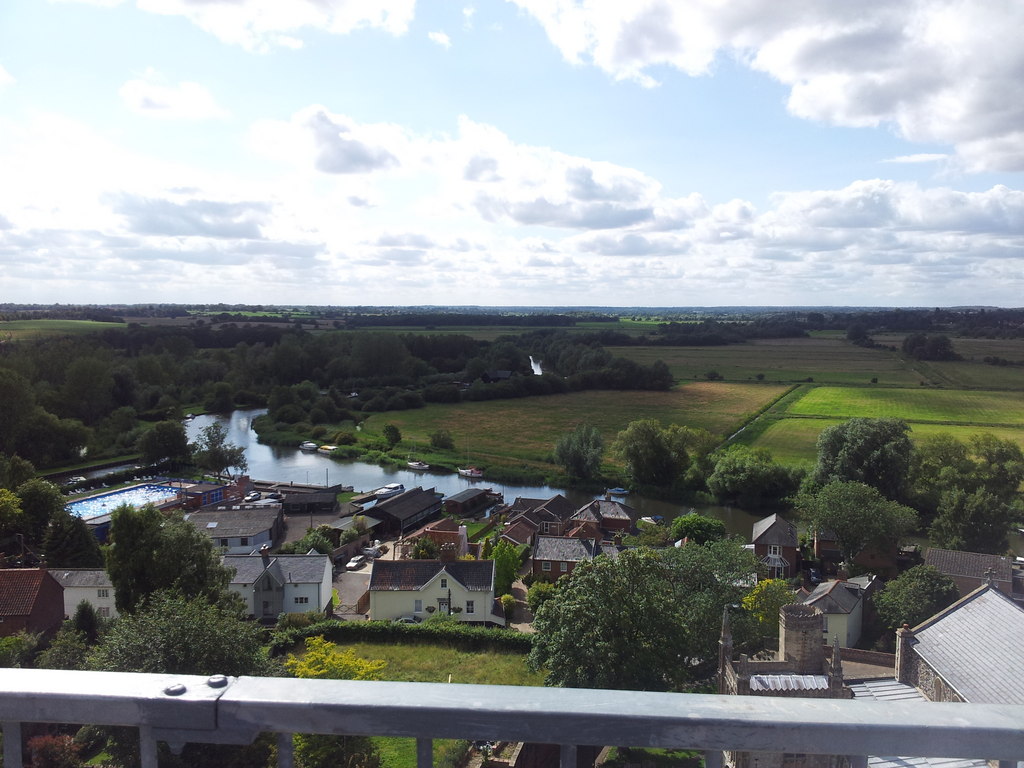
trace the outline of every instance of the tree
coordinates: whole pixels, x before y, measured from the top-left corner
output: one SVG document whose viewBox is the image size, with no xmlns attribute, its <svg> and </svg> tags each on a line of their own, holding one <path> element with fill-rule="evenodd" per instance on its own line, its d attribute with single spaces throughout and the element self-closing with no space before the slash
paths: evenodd
<svg viewBox="0 0 1024 768">
<path fill-rule="evenodd" d="M 7 456 L 0 454 L 0 488 L 14 490 L 21 485 L 36 476 L 36 471 L 33 464 L 17 455 Z"/>
<path fill-rule="evenodd" d="M 913 509 L 887 499 L 876 488 L 857 482 L 836 482 L 826 485 L 813 495 L 805 495 L 798 499 L 797 506 L 814 530 L 833 532 L 845 562 L 852 563 L 856 555 L 870 545 L 888 550 L 898 545 L 900 539 L 914 527 L 917 517 Z"/>
<path fill-rule="evenodd" d="M 957 600 L 959 595 L 956 585 L 949 577 L 941 573 L 934 567 L 926 565 L 919 565 L 909 569 L 895 579 L 887 583 L 882 591 L 875 595 L 874 602 L 879 616 L 887 627 L 894 629 L 906 624 L 913 627 L 930 617 Z"/>
<path fill-rule="evenodd" d="M 61 490 L 54 484 L 38 478 L 33 478 L 19 486 L 16 491 L 21 503 L 21 507 L 25 518 L 24 522 L 26 538 L 34 545 L 41 544 L 51 520 L 65 513 L 66 500 Z"/>
<path fill-rule="evenodd" d="M 519 549 L 513 544 L 506 540 L 500 540 L 491 553 L 495 564 L 495 595 L 502 595 L 510 592 L 522 561 Z"/>
<path fill-rule="evenodd" d="M 24 531 L 26 526 L 26 518 L 21 508 L 20 498 L 14 493 L 6 489 L 0 489 L 0 540 L 13 536 Z"/>
<path fill-rule="evenodd" d="M 225 601 L 232 570 L 223 566 L 210 540 L 191 524 L 180 519 L 166 519 L 151 503 L 137 509 L 124 504 L 113 511 L 110 535 L 111 544 L 106 551 L 106 567 L 114 589 L 117 609 L 121 613 L 131 613 L 144 604 L 150 596 L 159 590 L 174 590 L 215 603 Z"/>
<path fill-rule="evenodd" d="M 930 513 L 936 512 L 944 495 L 957 489 L 970 493 L 984 491 L 1002 503 L 1010 504 L 1017 498 L 1019 486 L 1024 480 L 1024 451 L 1012 440 L 999 438 L 989 433 L 974 434 L 965 443 L 948 434 L 940 434 L 924 439 L 915 446 L 911 471 L 913 497 L 919 508 Z"/>
<path fill-rule="evenodd" d="M 599 430 L 590 424 L 580 423 L 569 433 L 562 436 L 558 441 L 554 450 L 554 460 L 563 467 L 570 480 L 587 479 L 593 478 L 599 472 L 604 446 L 603 438 Z"/>
<path fill-rule="evenodd" d="M 767 449 L 742 446 L 734 446 L 716 455 L 714 470 L 707 479 L 707 487 L 719 500 L 735 503 L 742 508 L 757 509 L 764 505 L 777 505 L 786 497 L 795 492 L 799 486 L 801 474 L 799 470 L 793 470 L 776 463 Z"/>
<path fill-rule="evenodd" d="M 625 462 L 627 471 L 636 483 L 664 486 L 672 485 L 680 468 L 677 457 L 673 454 L 660 423 L 652 419 L 632 421 L 626 429 L 619 432 L 614 443 L 614 449 Z"/>
<path fill-rule="evenodd" d="M 1009 535 L 1012 525 L 1021 513 L 982 488 L 970 492 L 957 487 L 942 494 L 938 509 L 938 515 L 929 529 L 929 537 L 933 545 L 940 548 L 990 554 L 1005 554 L 1009 549 Z"/>
<path fill-rule="evenodd" d="M 450 432 L 444 429 L 440 429 L 430 434 L 430 441 L 431 447 L 441 450 L 452 450 L 455 446 L 454 440 Z"/>
<path fill-rule="evenodd" d="M 816 485 L 822 486 L 835 481 L 855 481 L 874 487 L 888 499 L 903 499 L 913 446 L 908 435 L 909 427 L 902 419 L 886 418 L 875 419 L 858 417 L 823 429 L 817 441 L 817 462 L 811 478 Z"/>
<path fill-rule="evenodd" d="M 742 606 L 754 620 L 763 639 L 769 639 L 777 636 L 778 632 L 780 610 L 783 606 L 796 602 L 796 595 L 784 579 L 764 579 L 759 581 L 749 593 L 743 597 Z"/>
<path fill-rule="evenodd" d="M 315 529 L 308 529 L 304 537 L 300 540 L 283 545 L 278 552 L 282 554 L 306 554 L 312 549 L 322 554 L 329 555 L 333 553 L 334 547 L 332 542 L 325 531 L 326 525 Z M 349 529 L 354 534 L 352 541 L 361 534 L 353 529 Z"/>
<path fill-rule="evenodd" d="M 530 611 L 536 614 L 540 607 L 549 600 L 553 598 L 557 587 L 553 583 L 545 581 L 535 581 L 529 588 L 527 592 L 526 601 Z"/>
<path fill-rule="evenodd" d="M 306 652 L 302 657 L 291 656 L 285 663 L 287 669 L 294 677 L 310 679 L 334 679 L 379 680 L 386 663 L 380 660 L 369 660 L 358 657 L 350 648 L 342 649 L 320 637 L 312 637 L 305 640 Z M 317 768 L 342 765 L 356 765 L 372 768 L 380 764 L 380 757 L 372 741 L 365 736 L 339 736 L 316 734 L 296 734 L 294 738 L 297 762 L 303 768 Z"/>
<path fill-rule="evenodd" d="M 382 429 L 382 433 L 390 448 L 393 448 L 401 441 L 402 437 L 400 430 L 394 424 L 388 423 Z"/>
<path fill-rule="evenodd" d="M 705 516 L 694 512 L 690 512 L 673 520 L 671 524 L 671 536 L 674 541 L 685 539 L 700 544 L 725 538 L 728 533 L 724 522 L 715 518 Z"/>
<path fill-rule="evenodd" d="M 191 449 L 189 445 L 184 427 L 180 422 L 171 420 L 159 422 L 141 436 L 137 444 L 137 449 L 141 452 L 143 462 L 148 465 L 157 465 L 166 461 L 174 464 L 187 463 L 191 458 Z"/>
<path fill-rule="evenodd" d="M 424 535 L 417 539 L 413 551 L 412 559 L 437 559 L 439 554 L 439 549 L 437 544 L 432 538 Z"/>
<path fill-rule="evenodd" d="M 247 468 L 247 462 L 244 453 L 244 448 L 227 442 L 227 433 L 225 427 L 219 422 L 214 422 L 202 430 L 193 450 L 194 460 L 199 467 L 219 477 L 229 469 L 234 468 L 244 472 Z"/>
<path fill-rule="evenodd" d="M 85 636 L 70 624 L 66 622 L 57 632 L 50 641 L 49 647 L 38 656 L 35 662 L 36 668 L 47 669 L 82 670 L 87 668 L 86 660 L 89 652 L 89 645 L 86 641 Z"/>
<path fill-rule="evenodd" d="M 43 551 L 48 567 L 91 568 L 103 567 L 104 560 L 97 538 L 82 519 L 62 509 L 51 521 L 42 543 Z"/>
<path fill-rule="evenodd" d="M 603 556 L 578 565 L 569 578 L 560 580 L 555 596 L 540 606 L 535 619 L 535 642 L 528 661 L 533 668 L 546 670 L 548 685 L 641 690 L 672 690 L 706 673 L 715 656 L 723 607 L 739 601 L 747 589 L 743 586 L 758 567 L 753 555 L 736 542 L 728 540 L 661 551 L 642 548 L 624 551 L 615 561 Z"/>
</svg>

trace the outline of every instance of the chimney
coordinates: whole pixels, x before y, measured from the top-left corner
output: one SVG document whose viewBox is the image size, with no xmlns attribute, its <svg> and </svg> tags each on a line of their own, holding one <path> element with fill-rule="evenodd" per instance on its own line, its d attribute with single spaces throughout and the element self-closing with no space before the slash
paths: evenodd
<svg viewBox="0 0 1024 768">
<path fill-rule="evenodd" d="M 259 551 L 262 561 L 264 568 L 268 567 L 270 562 L 270 548 L 268 544 L 263 544 Z"/>
</svg>

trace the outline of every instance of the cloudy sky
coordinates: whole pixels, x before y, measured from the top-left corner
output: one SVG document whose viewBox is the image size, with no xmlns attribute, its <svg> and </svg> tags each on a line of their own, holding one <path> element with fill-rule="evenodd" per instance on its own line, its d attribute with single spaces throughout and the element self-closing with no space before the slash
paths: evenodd
<svg viewBox="0 0 1024 768">
<path fill-rule="evenodd" d="M 0 18 L 0 302 L 75 303 L 196 302 L 307 304 L 660 305 L 1024 305 L 1024 3 L 1015 0 L 390 0 L 2 0 Z"/>
</svg>

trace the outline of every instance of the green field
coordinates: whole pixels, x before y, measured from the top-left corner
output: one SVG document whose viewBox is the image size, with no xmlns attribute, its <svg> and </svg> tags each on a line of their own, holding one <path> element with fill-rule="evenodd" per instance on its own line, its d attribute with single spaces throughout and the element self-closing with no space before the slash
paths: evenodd
<svg viewBox="0 0 1024 768">
<path fill-rule="evenodd" d="M 445 405 L 430 405 L 422 409 L 375 414 L 367 420 L 365 428 L 376 433 L 387 423 L 396 424 L 403 436 L 403 445 L 428 445 L 430 433 L 442 426 L 455 438 L 457 452 L 475 463 L 546 462 L 557 440 L 580 423 L 591 423 L 601 431 L 607 444 L 634 419 L 657 419 L 663 423 L 702 427 L 724 437 L 735 431 L 751 416 L 787 390 L 785 386 L 775 384 L 696 382 L 677 387 L 667 392 L 636 392 L 594 391 L 550 396 Z"/>
<path fill-rule="evenodd" d="M 111 329 L 125 328 L 125 324 L 117 323 L 82 320 L 40 319 L 30 320 L 0 321 L 0 342 L 7 340 L 17 341 L 45 336 L 82 334 Z"/>
<path fill-rule="evenodd" d="M 1011 392 L 920 389 L 894 389 L 817 387 L 789 406 L 787 413 L 800 416 L 814 416 L 843 419 L 854 417 L 897 417 L 909 421 L 996 425 L 1024 425 L 1024 399 L 1020 394 Z"/>
<path fill-rule="evenodd" d="M 742 344 L 713 347 L 608 347 L 612 353 L 647 365 L 660 358 L 668 365 L 674 377 L 680 380 L 702 379 L 708 371 L 715 370 L 728 380 L 752 380 L 762 373 L 765 381 L 780 382 L 802 381 L 810 377 L 816 382 L 850 384 L 867 384 L 875 377 L 882 386 L 917 386 L 921 377 L 901 356 L 887 349 L 869 349 L 858 347 L 838 338 L 811 337 L 803 338 L 759 340 Z"/>
<path fill-rule="evenodd" d="M 761 432 L 753 430 L 749 436 L 743 435 L 736 442 L 769 449 L 775 459 L 785 464 L 810 466 L 815 460 L 817 437 L 827 427 L 842 422 L 837 419 L 797 418 L 783 418 L 768 422 Z M 916 440 L 942 433 L 949 434 L 960 440 L 965 440 L 974 434 L 987 433 L 1003 439 L 1013 440 L 1024 448 L 1024 429 L 998 427 L 911 423 L 911 438 Z"/>
</svg>

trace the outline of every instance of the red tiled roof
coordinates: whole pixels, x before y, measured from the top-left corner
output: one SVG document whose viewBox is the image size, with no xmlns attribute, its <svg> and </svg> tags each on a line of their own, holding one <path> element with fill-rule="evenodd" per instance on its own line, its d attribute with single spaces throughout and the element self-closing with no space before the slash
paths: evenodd
<svg viewBox="0 0 1024 768">
<path fill-rule="evenodd" d="M 42 569 L 0 569 L 0 616 L 28 616 L 32 611 L 37 599 L 42 584 L 47 575 L 46 571 Z"/>
</svg>

